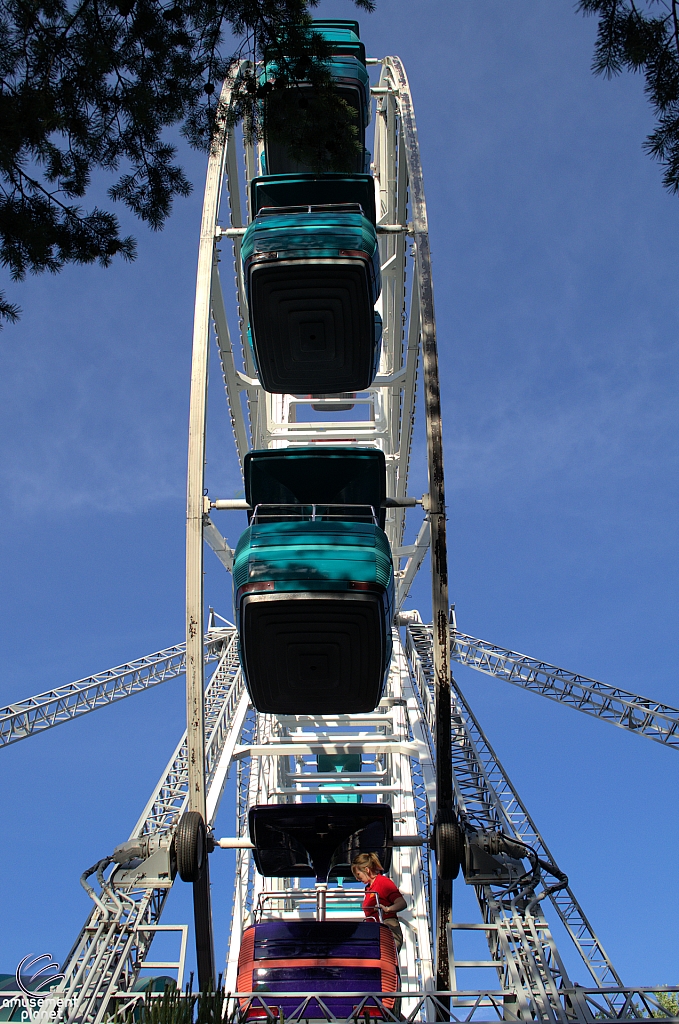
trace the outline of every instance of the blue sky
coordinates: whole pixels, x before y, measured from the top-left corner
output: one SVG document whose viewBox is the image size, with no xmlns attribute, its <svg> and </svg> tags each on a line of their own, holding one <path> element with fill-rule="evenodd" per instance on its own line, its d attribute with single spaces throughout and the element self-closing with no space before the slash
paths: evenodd
<svg viewBox="0 0 679 1024">
<path fill-rule="evenodd" d="M 660 171 L 640 149 L 653 124 L 639 79 L 599 80 L 589 71 L 596 24 L 559 0 L 379 0 L 375 15 L 359 15 L 369 54 L 402 56 L 414 93 L 429 209 L 443 393 L 451 585 L 461 630 L 677 706 L 677 379 L 679 372 L 677 288 L 679 201 L 662 191 Z M 179 203 L 165 231 L 155 235 L 138 225 L 139 258 L 108 269 L 74 268 L 6 289 L 24 308 L 22 320 L 0 334 L 1 638 L 0 701 L 4 704 L 178 642 L 183 632 L 185 458 L 193 295 L 205 159 L 185 153 L 195 195 Z M 679 776 L 677 753 L 472 672 L 460 669 L 458 679 L 623 978 L 632 983 L 676 983 L 676 909 L 672 897 L 679 841 L 675 793 Z M 1 752 L 4 840 L 0 848 L 0 973 L 31 952 L 65 956 L 90 906 L 77 881 L 83 869 L 126 838 L 183 729 L 183 684 L 178 680 Z M 241 483 L 214 367 L 208 476 L 213 493 L 235 494 Z M 218 958 L 222 959 L 231 894 L 227 855 L 213 869 Z M 208 552 L 207 601 L 228 616 L 231 583 Z M 176 886 L 165 920 L 180 921 L 188 914 L 188 887 Z M 326 0 L 318 14 L 353 17 L 347 0 Z M 422 574 L 409 605 L 427 609 L 427 580 Z M 223 518 L 219 526 L 235 543 L 238 521 Z M 469 901 L 460 881 L 455 896 L 462 911 Z M 219 830 L 231 834 L 231 820 L 224 810 Z"/>
</svg>

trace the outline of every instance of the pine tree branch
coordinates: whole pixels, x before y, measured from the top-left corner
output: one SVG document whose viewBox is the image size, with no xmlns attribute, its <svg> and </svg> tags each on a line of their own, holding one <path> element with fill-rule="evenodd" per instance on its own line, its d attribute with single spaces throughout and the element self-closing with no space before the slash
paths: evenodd
<svg viewBox="0 0 679 1024">
<path fill-rule="evenodd" d="M 663 165 L 663 186 L 673 193 L 679 192 L 679 21 L 678 0 L 661 0 L 646 0 L 643 5 L 637 0 L 580 0 L 578 10 L 585 14 L 598 14 L 599 22 L 593 64 L 594 73 L 611 77 L 620 73 L 625 68 L 634 72 L 644 72 L 645 90 L 657 120 L 655 128 L 642 145 L 645 151 Z M 659 5 L 665 10 L 661 17 L 654 13 Z"/>
<path fill-rule="evenodd" d="M 0 206 L 0 259 L 17 279 L 29 272 L 54 271 L 69 262 L 109 261 L 117 252 L 131 259 L 134 240 L 118 238 L 118 222 L 110 212 L 94 209 L 90 214 L 61 200 L 65 196 L 87 196 L 95 169 L 120 173 L 108 192 L 111 201 L 121 201 L 153 228 L 162 227 L 170 213 L 174 196 L 188 194 L 190 186 L 163 133 L 177 127 L 190 144 L 208 151 L 218 135 L 242 119 L 246 135 L 261 136 L 260 94 L 256 71 L 237 74 L 238 61 L 245 52 L 255 65 L 268 46 L 278 57 L 279 77 L 289 88 L 304 79 L 314 85 L 321 107 L 337 116 L 345 148 L 354 146 L 355 130 L 334 88 L 327 66 L 328 49 L 322 37 L 309 31 L 309 12 L 318 0 L 76 0 L 74 7 L 65 0 L 0 0 L 2 39 L 0 50 L 0 188 L 6 187 Z M 234 77 L 233 106 L 224 111 L 213 86 L 219 78 Z M 309 146 L 309 123 L 303 117 L 301 125 L 288 123 L 282 129 L 294 143 Z M 234 53 L 224 52 L 223 40 L 230 28 L 236 36 Z M 372 0 L 352 0 L 358 8 L 373 10 Z M 122 161 L 129 161 L 129 170 L 118 172 Z M 0 305 L 0 318 L 11 307 Z"/>
</svg>

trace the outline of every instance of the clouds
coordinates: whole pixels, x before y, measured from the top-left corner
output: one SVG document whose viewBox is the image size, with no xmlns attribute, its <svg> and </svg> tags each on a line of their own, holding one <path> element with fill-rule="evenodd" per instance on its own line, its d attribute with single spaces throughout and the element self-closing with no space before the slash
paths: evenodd
<svg viewBox="0 0 679 1024">
<path fill-rule="evenodd" d="M 0 350 L 0 429 L 9 442 L 0 451 L 0 483 L 5 499 L 5 513 L 14 516 L 49 506 L 55 513 L 96 511 L 137 512 L 183 494 L 188 386 L 190 305 L 172 322 L 178 311 L 151 267 L 117 265 L 111 269 L 70 268 L 57 277 L 44 277 L 28 282 L 24 314 L 19 326 L 3 331 Z M 191 284 L 187 273 L 176 298 L 189 300 Z"/>
<path fill-rule="evenodd" d="M 471 492 L 499 488 L 570 486 L 576 488 L 595 485 L 616 488 L 657 470 L 660 459 L 666 473 L 674 476 L 679 453 L 677 437 L 678 411 L 670 396 L 677 384 L 675 357 L 648 357 L 642 351 L 634 363 L 584 367 L 575 381 L 553 382 L 541 389 L 535 375 L 519 382 L 514 375 L 503 384 L 490 379 L 487 388 L 475 387 L 475 394 L 486 399 L 464 415 L 454 401 L 449 401 L 446 412 L 457 428 L 448 426 L 446 441 L 449 490 Z"/>
<path fill-rule="evenodd" d="M 49 391 L 49 371 L 43 376 L 35 365 L 32 372 L 22 372 L 14 377 L 15 394 L 4 394 L 2 421 L 6 433 L 10 419 L 14 427 L 11 445 L 4 446 L 0 455 L 0 482 L 5 500 L 5 513 L 14 516 L 48 508 L 53 512 L 138 512 L 168 500 L 183 500 L 184 472 L 181 432 L 172 420 L 171 410 L 150 400 L 151 385 L 104 375 L 90 368 L 63 373 L 56 394 Z"/>
</svg>

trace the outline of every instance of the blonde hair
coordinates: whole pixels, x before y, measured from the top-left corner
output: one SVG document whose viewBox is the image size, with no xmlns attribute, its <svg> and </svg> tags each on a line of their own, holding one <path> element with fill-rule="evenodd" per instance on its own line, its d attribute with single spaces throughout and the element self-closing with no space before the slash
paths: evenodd
<svg viewBox="0 0 679 1024">
<path fill-rule="evenodd" d="M 384 869 L 376 853 L 375 852 L 358 854 L 352 861 L 351 868 L 353 874 L 357 879 L 357 872 L 362 871 L 374 874 L 382 873 Z"/>
</svg>

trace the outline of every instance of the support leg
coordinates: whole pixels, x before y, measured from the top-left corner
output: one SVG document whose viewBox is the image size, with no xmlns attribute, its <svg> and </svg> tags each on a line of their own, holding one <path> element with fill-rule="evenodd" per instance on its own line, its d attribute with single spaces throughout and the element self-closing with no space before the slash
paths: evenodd
<svg viewBox="0 0 679 1024">
<path fill-rule="evenodd" d="M 194 918 L 198 980 L 198 986 L 201 993 L 215 988 L 215 975 L 210 886 L 209 877 L 209 862 L 206 860 L 201 876 L 193 885 Z"/>
</svg>

